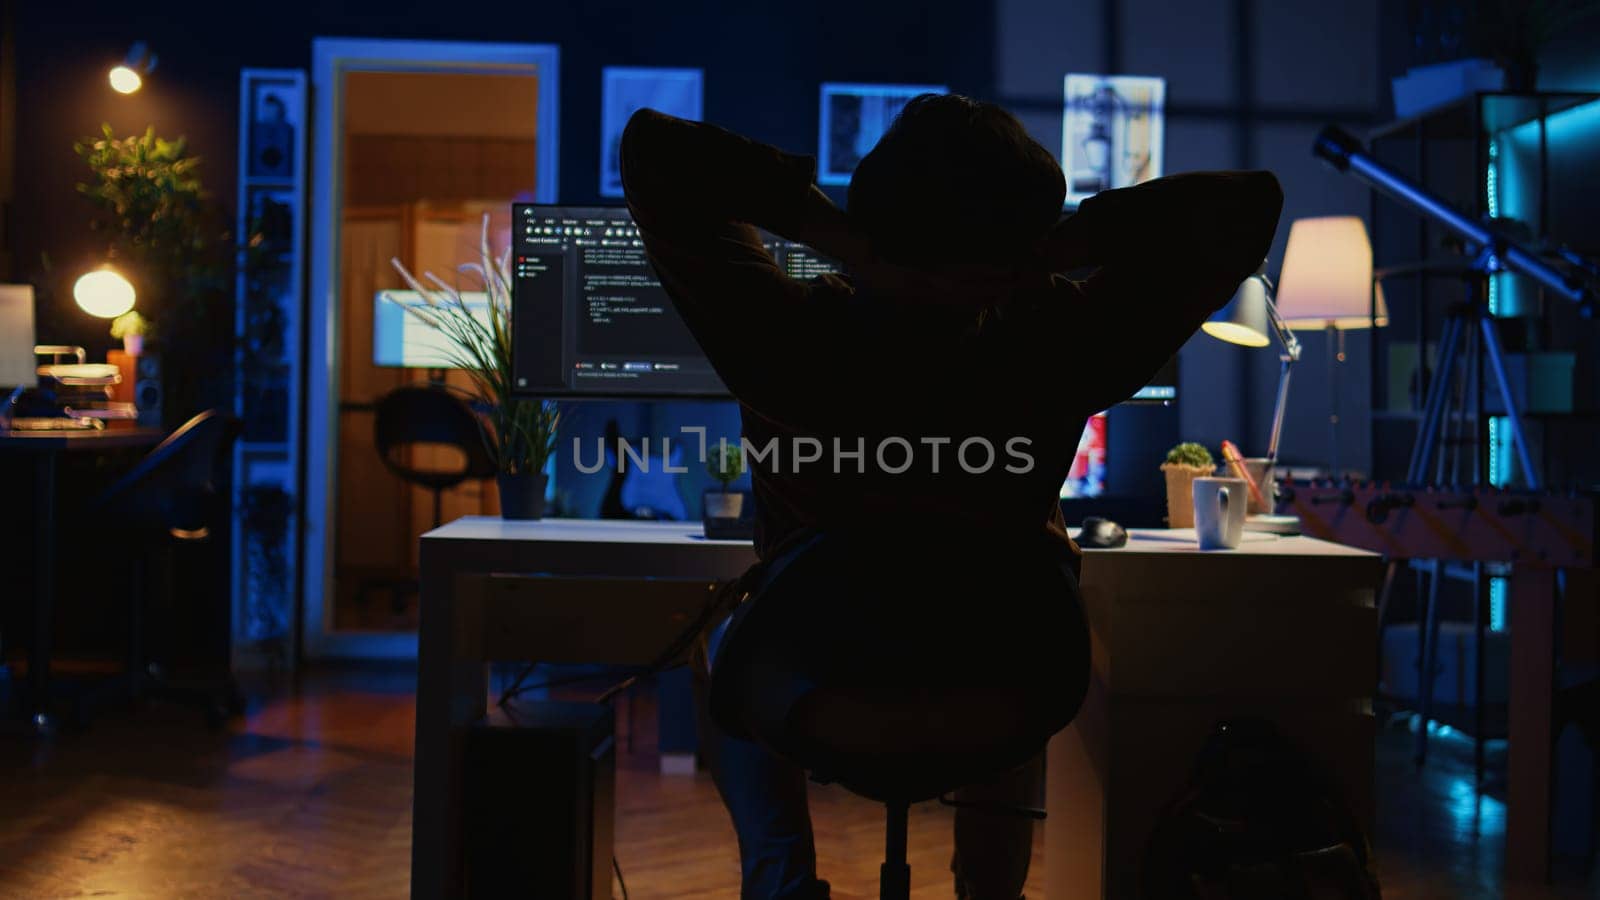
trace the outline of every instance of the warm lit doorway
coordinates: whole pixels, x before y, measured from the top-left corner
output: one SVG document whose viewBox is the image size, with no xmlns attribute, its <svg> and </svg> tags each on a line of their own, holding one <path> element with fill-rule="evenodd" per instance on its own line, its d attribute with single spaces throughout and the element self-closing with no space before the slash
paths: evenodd
<svg viewBox="0 0 1600 900">
<path fill-rule="evenodd" d="M 320 39 L 314 43 L 313 82 L 316 103 L 306 478 L 305 652 L 311 657 L 401 657 L 415 654 L 416 595 L 406 584 L 416 573 L 418 535 L 434 526 L 434 494 L 397 478 L 383 466 L 373 439 L 374 408 L 383 395 L 405 384 L 428 380 L 460 385 L 463 376 L 375 353 L 374 324 L 380 290 L 404 287 L 389 261 L 454 282 L 458 264 L 475 258 L 482 215 L 490 212 L 497 244 L 504 240 L 513 199 L 554 202 L 557 173 L 557 50 L 549 46 Z M 494 492 L 470 480 L 445 492 L 439 504 L 444 519 L 494 510 Z M 451 464 L 452 449 L 424 447 L 409 451 L 411 465 Z"/>
</svg>

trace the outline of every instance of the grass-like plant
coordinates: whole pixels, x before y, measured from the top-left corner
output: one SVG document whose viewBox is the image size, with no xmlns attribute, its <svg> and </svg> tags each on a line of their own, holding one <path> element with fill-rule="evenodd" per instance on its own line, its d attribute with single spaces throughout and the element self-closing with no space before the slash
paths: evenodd
<svg viewBox="0 0 1600 900">
<path fill-rule="evenodd" d="M 446 358 L 472 379 L 480 402 L 486 409 L 489 427 L 484 434 L 485 442 L 501 474 L 534 474 L 541 471 L 555 450 L 561 413 L 555 402 L 515 395 L 511 361 L 511 304 L 510 245 L 497 257 L 490 252 L 488 213 L 483 218 L 478 261 L 461 264 L 457 270 L 480 279 L 488 296 L 487 322 L 474 315 L 459 290 L 428 271 L 422 275 L 430 284 L 426 286 L 397 259 L 390 260 L 403 279 L 425 302 L 421 305 L 409 305 L 385 294 L 410 314 L 447 338 Z"/>
</svg>

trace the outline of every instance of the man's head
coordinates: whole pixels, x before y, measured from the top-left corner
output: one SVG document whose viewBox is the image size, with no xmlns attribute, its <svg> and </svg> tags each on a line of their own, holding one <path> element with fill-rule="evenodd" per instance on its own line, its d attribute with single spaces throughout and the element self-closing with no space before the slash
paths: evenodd
<svg viewBox="0 0 1600 900">
<path fill-rule="evenodd" d="M 905 265 L 935 267 L 948 263 L 978 263 L 1005 266 L 1019 261 L 1060 216 L 1065 194 L 1064 175 L 1049 151 L 1031 138 L 1017 118 L 998 106 L 955 95 L 924 94 L 909 102 L 873 150 L 860 162 L 852 178 L 848 196 L 848 213 L 885 259 Z"/>
</svg>

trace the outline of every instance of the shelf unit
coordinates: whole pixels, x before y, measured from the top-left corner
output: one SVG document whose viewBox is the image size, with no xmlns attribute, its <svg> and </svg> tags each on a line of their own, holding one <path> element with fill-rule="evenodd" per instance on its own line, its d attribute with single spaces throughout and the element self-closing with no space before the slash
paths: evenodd
<svg viewBox="0 0 1600 900">
<path fill-rule="evenodd" d="M 301 546 L 297 524 L 302 514 L 301 400 L 303 393 L 304 324 L 307 88 L 305 74 L 299 70 L 247 69 L 241 71 L 237 234 L 241 235 L 236 281 L 234 413 L 244 424 L 233 458 L 233 509 L 232 584 L 234 667 L 239 668 L 284 667 L 293 664 L 298 630 Z"/>
<path fill-rule="evenodd" d="M 1600 251 L 1600 201 L 1591 174 L 1600 163 L 1600 94 L 1569 92 L 1482 92 L 1369 132 L 1370 151 L 1378 160 L 1473 216 L 1498 219 L 1527 243 L 1555 240 L 1589 255 Z M 1377 268 L 1417 268 L 1383 282 L 1392 325 L 1368 332 L 1372 351 L 1373 475 L 1383 480 L 1403 477 L 1445 310 L 1463 300 L 1470 283 L 1463 278 L 1460 250 L 1447 246 L 1445 230 L 1374 192 L 1370 216 Z M 1539 365 L 1571 359 L 1572 396 L 1554 409 L 1533 407 L 1522 410 L 1534 458 L 1546 488 L 1588 487 L 1600 481 L 1600 464 L 1569 452 L 1574 442 L 1599 439 L 1600 403 L 1594 360 L 1600 347 L 1594 327 L 1560 299 L 1546 298 L 1535 283 L 1516 274 L 1498 273 L 1489 281 L 1489 309 L 1500 321 L 1500 335 L 1511 364 L 1525 372 Z M 1456 434 L 1457 459 L 1435 470 L 1439 481 L 1514 487 L 1524 483 L 1513 458 L 1491 378 L 1486 382 L 1481 347 L 1470 346 L 1463 386 L 1468 427 Z M 1426 260 L 1447 264 L 1430 271 L 1412 265 Z"/>
</svg>

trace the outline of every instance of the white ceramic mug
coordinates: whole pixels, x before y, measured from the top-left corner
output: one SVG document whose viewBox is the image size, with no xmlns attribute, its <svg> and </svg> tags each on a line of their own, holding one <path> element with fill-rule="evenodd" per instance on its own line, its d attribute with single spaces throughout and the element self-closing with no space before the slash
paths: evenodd
<svg viewBox="0 0 1600 900">
<path fill-rule="evenodd" d="M 1193 494 L 1195 527 L 1201 550 L 1236 549 L 1241 543 L 1249 498 L 1247 485 L 1243 479 L 1219 477 L 1199 477 L 1193 481 Z"/>
</svg>

